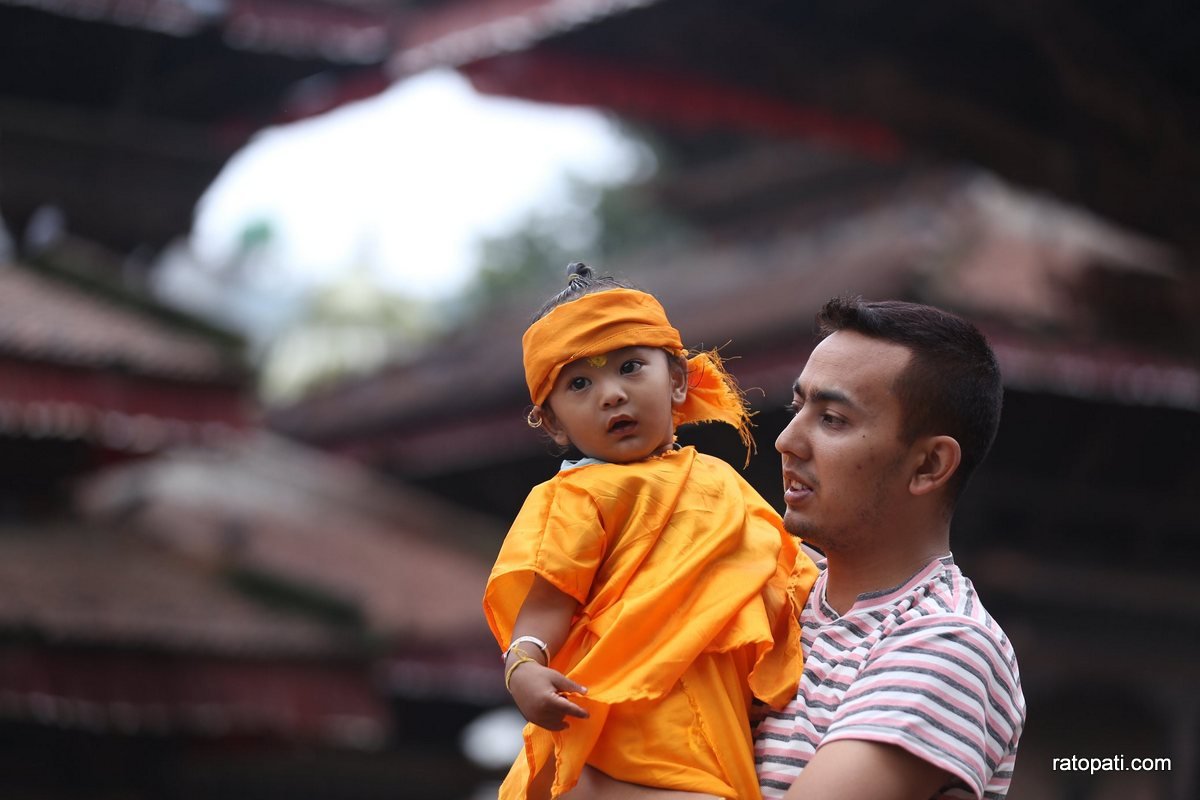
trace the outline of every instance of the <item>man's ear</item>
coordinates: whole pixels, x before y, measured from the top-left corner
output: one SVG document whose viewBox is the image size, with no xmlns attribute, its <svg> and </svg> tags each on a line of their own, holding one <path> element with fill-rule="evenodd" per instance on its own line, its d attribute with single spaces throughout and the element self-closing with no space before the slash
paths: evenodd
<svg viewBox="0 0 1200 800">
<path fill-rule="evenodd" d="M 531 416 L 540 420 L 540 426 L 560 448 L 570 446 L 570 440 L 566 433 L 548 405 L 534 406 Z"/>
<path fill-rule="evenodd" d="M 961 448 L 956 439 L 947 435 L 939 435 L 920 439 L 916 450 L 919 460 L 910 478 L 910 491 L 916 495 L 925 495 L 943 488 L 955 473 L 961 461 Z"/>
</svg>

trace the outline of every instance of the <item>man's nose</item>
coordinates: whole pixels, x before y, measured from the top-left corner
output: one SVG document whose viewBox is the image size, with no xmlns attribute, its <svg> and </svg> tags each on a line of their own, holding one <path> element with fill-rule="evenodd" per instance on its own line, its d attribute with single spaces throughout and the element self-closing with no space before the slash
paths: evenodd
<svg viewBox="0 0 1200 800">
<path fill-rule="evenodd" d="M 775 442 L 775 449 L 782 454 L 790 454 L 802 457 L 806 457 L 808 450 L 807 440 L 802 425 L 801 417 L 797 413 L 788 423 L 778 436 Z"/>
</svg>

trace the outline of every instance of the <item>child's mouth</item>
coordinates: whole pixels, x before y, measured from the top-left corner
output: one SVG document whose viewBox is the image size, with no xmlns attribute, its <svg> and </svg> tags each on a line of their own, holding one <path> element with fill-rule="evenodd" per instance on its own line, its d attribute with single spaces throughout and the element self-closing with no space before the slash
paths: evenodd
<svg viewBox="0 0 1200 800">
<path fill-rule="evenodd" d="M 622 419 L 614 421 L 610 424 L 608 429 L 610 433 L 625 433 L 636 427 L 636 421 L 629 419 Z"/>
</svg>

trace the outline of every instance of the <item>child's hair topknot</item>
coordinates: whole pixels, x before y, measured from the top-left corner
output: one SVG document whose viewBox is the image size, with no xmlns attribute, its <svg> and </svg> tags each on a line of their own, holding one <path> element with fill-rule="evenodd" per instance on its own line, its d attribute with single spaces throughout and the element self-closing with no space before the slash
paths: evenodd
<svg viewBox="0 0 1200 800">
<path fill-rule="evenodd" d="M 637 287 L 609 276 L 597 277 L 591 267 L 582 262 L 573 262 L 567 266 L 567 287 L 551 298 L 534 316 L 533 321 L 541 319 L 555 308 L 585 295 L 597 292 L 620 288 L 633 289 Z"/>
</svg>

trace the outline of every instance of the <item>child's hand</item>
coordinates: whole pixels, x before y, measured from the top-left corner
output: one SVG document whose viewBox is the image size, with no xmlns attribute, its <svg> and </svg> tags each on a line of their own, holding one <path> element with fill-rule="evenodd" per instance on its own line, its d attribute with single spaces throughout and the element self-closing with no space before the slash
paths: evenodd
<svg viewBox="0 0 1200 800">
<path fill-rule="evenodd" d="M 510 682 L 510 691 L 520 711 L 529 722 L 551 731 L 563 730 L 566 726 L 565 716 L 588 718 L 588 712 L 563 696 L 560 692 L 570 692 L 586 694 L 587 689 L 557 671 L 533 661 L 521 665 L 513 671 Z"/>
</svg>

